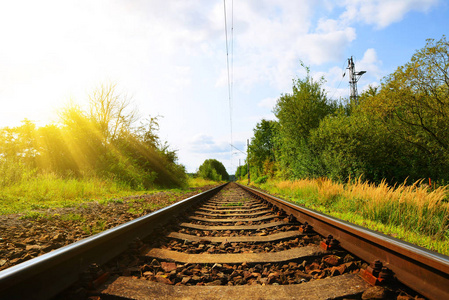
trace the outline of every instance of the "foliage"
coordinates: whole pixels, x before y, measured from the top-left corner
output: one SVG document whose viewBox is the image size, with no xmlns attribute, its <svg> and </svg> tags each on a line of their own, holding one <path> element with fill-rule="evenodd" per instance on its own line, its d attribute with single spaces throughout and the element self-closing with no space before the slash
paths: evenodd
<svg viewBox="0 0 449 300">
<path fill-rule="evenodd" d="M 248 168 L 246 164 L 238 167 L 237 168 L 235 174 L 236 180 L 241 180 L 246 178 L 247 176 L 247 170 Z"/>
<path fill-rule="evenodd" d="M 275 165 L 277 148 L 276 139 L 279 129 L 279 123 L 275 121 L 262 119 L 260 123 L 257 124 L 254 130 L 254 135 L 249 146 L 249 154 L 248 158 L 250 164 L 254 169 L 252 173 L 257 176 L 259 174 L 267 174 L 270 176 L 274 176 L 277 166 Z"/>
<path fill-rule="evenodd" d="M 205 179 L 209 179 L 214 181 L 229 180 L 229 176 L 223 164 L 217 160 L 213 159 L 206 159 L 203 163 L 199 168 L 198 172 L 198 176 Z"/>
<path fill-rule="evenodd" d="M 277 119 L 277 130 L 271 136 L 263 120 L 254 128 L 255 136 L 252 140 L 249 158 L 253 182 L 274 193 L 286 196 L 295 202 L 363 226 L 367 226 L 448 255 L 449 223 L 448 187 L 443 184 L 449 180 L 449 80 L 449 44 L 444 36 L 438 41 L 428 40 L 424 48 L 417 51 L 410 61 L 385 78 L 380 87 L 370 87 L 357 98 L 337 105 L 328 100 L 322 87 L 323 81 L 312 81 L 308 68 L 306 78 L 294 81 L 293 94 L 281 95 L 274 109 Z M 263 145 L 273 143 L 272 151 L 258 151 Z M 264 166 L 268 163 L 274 163 L 274 176 L 269 167 Z M 295 180 L 277 182 L 272 179 L 293 179 Z"/>
<path fill-rule="evenodd" d="M 268 176 L 266 175 L 259 177 L 255 180 L 254 181 L 255 184 L 260 184 L 264 183 L 268 180 Z"/>
<path fill-rule="evenodd" d="M 279 147 L 279 163 L 284 177 L 299 178 L 306 176 L 312 176 L 320 172 L 321 168 L 320 162 L 315 159 L 314 153 L 312 153 L 308 143 L 310 132 L 319 126 L 321 120 L 335 110 L 336 106 L 328 99 L 322 86 L 325 80 L 322 78 L 317 82 L 311 77 L 309 68 L 305 67 L 307 74 L 304 79 L 297 79 L 293 81 L 293 93 L 283 95 L 279 98 L 275 107 L 274 112 L 279 121 L 279 136 L 276 141 Z"/>
<path fill-rule="evenodd" d="M 403 143 L 408 151 L 410 164 L 414 170 L 411 175 L 444 179 L 448 179 L 447 170 L 449 162 L 449 44 L 444 37 L 436 42 L 432 39 L 428 40 L 426 46 L 414 54 L 410 62 L 400 67 L 392 74 L 387 76 L 381 87 L 379 94 L 363 107 L 367 112 L 375 116 L 383 124 L 379 128 L 390 135 L 399 143 Z"/>
<path fill-rule="evenodd" d="M 122 183 L 138 190 L 151 188 L 155 186 L 182 186 L 188 182 L 184 167 L 177 163 L 177 152 L 170 149 L 169 145 L 160 141 L 157 133 L 158 127 L 158 117 L 152 117 L 137 124 L 137 111 L 130 106 L 130 101 L 117 93 L 115 85 L 107 85 L 99 87 L 90 97 L 90 103 L 87 110 L 74 103 L 70 103 L 59 111 L 60 123 L 37 128 L 33 122 L 24 119 L 21 126 L 10 128 L 0 128 L 0 179 L 0 186 L 7 186 L 37 175 L 53 174 L 66 178 L 84 178 L 95 177 L 109 179 Z"/>
<path fill-rule="evenodd" d="M 449 167 L 449 44 L 444 36 L 438 41 L 428 40 L 426 46 L 415 53 L 410 61 L 385 78 L 380 87 L 370 87 L 357 98 L 350 101 L 341 100 L 338 105 L 328 99 L 322 87 L 324 79 L 318 81 L 312 80 L 308 68 L 306 78 L 294 80 L 293 93 L 280 96 L 274 109 L 277 121 L 262 120 L 254 130 L 254 137 L 251 142 L 249 157 L 251 176 L 253 180 L 265 175 L 271 178 L 295 179 L 327 177 L 341 182 L 361 177 L 371 182 L 380 183 L 384 180 L 392 184 L 405 182 L 412 183 L 422 178 L 431 178 L 433 182 L 447 182 L 449 178 L 447 171 Z"/>
</svg>

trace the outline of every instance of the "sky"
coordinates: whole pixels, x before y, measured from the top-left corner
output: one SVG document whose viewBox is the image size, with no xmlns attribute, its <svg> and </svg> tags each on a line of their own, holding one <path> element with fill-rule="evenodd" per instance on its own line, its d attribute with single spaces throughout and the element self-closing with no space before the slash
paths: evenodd
<svg viewBox="0 0 449 300">
<path fill-rule="evenodd" d="M 358 83 L 359 93 L 371 85 L 379 85 L 383 78 L 410 60 L 415 51 L 424 47 L 429 37 L 439 41 L 449 28 L 449 2 L 444 0 L 226 0 L 39 0 L 0 1 L 0 127 L 17 126 L 26 118 L 41 126 L 57 121 L 57 111 L 71 100 L 82 105 L 87 104 L 88 95 L 103 84 L 115 83 L 120 94 L 130 99 L 143 119 L 149 116 L 160 116 L 160 138 L 178 151 L 179 161 L 190 172 L 195 172 L 206 159 L 213 158 L 222 162 L 230 175 L 234 173 L 238 165 L 244 163 L 247 139 L 251 139 L 255 126 L 262 119 L 275 119 L 272 110 L 281 94 L 292 93 L 292 79 L 304 78 L 305 72 L 300 61 L 309 67 L 314 78 L 325 77 L 324 89 L 333 100 L 349 96 L 348 76 L 343 77 L 349 56 L 354 58 L 356 71 L 366 71 Z"/>
</svg>

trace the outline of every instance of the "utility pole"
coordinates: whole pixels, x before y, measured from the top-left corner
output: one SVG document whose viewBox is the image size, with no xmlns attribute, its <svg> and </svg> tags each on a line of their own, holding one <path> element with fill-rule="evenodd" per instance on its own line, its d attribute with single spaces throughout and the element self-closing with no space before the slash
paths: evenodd
<svg viewBox="0 0 449 300">
<path fill-rule="evenodd" d="M 250 175 L 249 160 L 249 139 L 247 139 L 247 170 L 248 182 L 248 186 L 250 183 Z"/>
<path fill-rule="evenodd" d="M 239 157 L 239 165 L 238 169 L 239 171 L 239 175 L 238 179 L 240 180 L 241 176 L 241 168 L 240 170 L 241 164 L 241 160 Z"/>
<path fill-rule="evenodd" d="M 356 72 L 355 70 L 355 66 L 353 61 L 353 57 L 351 56 L 352 57 L 348 59 L 348 65 L 347 69 L 349 69 L 349 74 L 350 94 L 350 98 L 351 102 L 356 102 L 357 104 L 358 98 L 357 83 L 362 75 L 366 73 L 366 71 L 362 71 Z"/>
<path fill-rule="evenodd" d="M 235 145 L 230 144 L 231 147 L 237 150 L 243 154 L 246 154 L 247 156 L 247 161 L 248 159 L 248 153 L 249 153 L 247 149 L 247 153 L 246 153 L 239 149 L 234 146 Z M 248 148 L 249 146 L 249 140 L 247 142 L 248 144 Z M 240 158 L 239 160 L 239 168 L 240 166 Z M 249 171 L 249 164 L 248 166 L 248 173 Z M 239 178 L 241 177 L 240 175 Z M 249 175 L 248 176 L 249 178 Z"/>
</svg>

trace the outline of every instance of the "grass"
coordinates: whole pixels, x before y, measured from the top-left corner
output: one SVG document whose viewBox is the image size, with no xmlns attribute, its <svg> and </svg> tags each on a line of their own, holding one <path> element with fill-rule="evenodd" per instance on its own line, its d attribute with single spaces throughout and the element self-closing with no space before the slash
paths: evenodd
<svg viewBox="0 0 449 300">
<path fill-rule="evenodd" d="M 110 202 L 116 202 L 123 203 L 122 197 L 137 195 L 156 193 L 162 190 L 157 190 L 137 191 L 125 184 L 106 179 L 102 179 L 94 177 L 81 179 L 65 179 L 52 174 L 40 175 L 10 185 L 4 186 L 0 189 L 0 215 L 19 213 L 23 213 L 22 218 L 27 218 L 34 219 L 41 218 L 44 216 L 34 211 L 50 208 L 67 207 L 74 207 L 86 202 L 90 202 L 95 201 L 101 204 L 106 204 Z M 199 178 L 189 179 L 189 187 L 199 188 L 206 185 L 216 185 L 218 182 L 204 180 Z M 187 190 L 179 189 L 171 189 L 166 191 L 173 192 L 173 202 L 177 195 L 183 194 Z"/>
<path fill-rule="evenodd" d="M 412 185 L 404 185 L 390 186 L 383 182 L 377 186 L 360 180 L 353 180 L 345 184 L 337 183 L 327 179 L 304 179 L 295 181 L 269 181 L 258 186 L 273 194 L 277 194 L 290 201 L 298 204 L 327 214 L 398 238 L 449 256 L 449 195 L 447 186 L 442 186 L 433 190 L 419 181 Z"/>
<path fill-rule="evenodd" d="M 54 175 L 43 175 L 8 186 L 3 187 L 0 191 L 0 214 L 8 214 L 17 213 L 29 210 L 43 209 L 57 207 L 70 207 L 83 202 L 93 201 L 101 198 L 112 199 L 138 193 L 125 186 L 109 180 L 95 178 L 91 178 L 79 180 L 73 179 L 63 179 Z"/>
<path fill-rule="evenodd" d="M 88 235 L 92 235 L 103 231 L 106 229 L 106 225 L 107 225 L 105 220 L 98 220 L 94 223 L 82 226 L 82 230 Z"/>
<path fill-rule="evenodd" d="M 200 178 L 192 178 L 190 177 L 188 181 L 188 185 L 193 188 L 206 186 L 209 185 L 216 185 L 223 182 L 219 182 L 206 179 Z"/>
<path fill-rule="evenodd" d="M 227 203 L 221 205 L 224 207 L 230 207 L 239 206 L 243 206 L 243 202 L 235 202 L 231 203 Z"/>
</svg>

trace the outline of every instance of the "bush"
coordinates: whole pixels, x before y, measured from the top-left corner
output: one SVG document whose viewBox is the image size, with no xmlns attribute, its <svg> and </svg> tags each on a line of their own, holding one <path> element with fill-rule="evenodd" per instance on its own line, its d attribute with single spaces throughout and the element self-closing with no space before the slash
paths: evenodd
<svg viewBox="0 0 449 300">
<path fill-rule="evenodd" d="M 262 184 L 267 182 L 266 181 L 268 180 L 268 175 L 263 175 L 265 176 L 262 176 L 258 178 L 254 181 L 254 183 L 258 184 Z"/>
<path fill-rule="evenodd" d="M 205 179 L 209 179 L 214 181 L 229 180 L 229 176 L 225 168 L 222 163 L 214 159 L 206 159 L 203 164 L 199 167 L 198 176 Z"/>
</svg>

